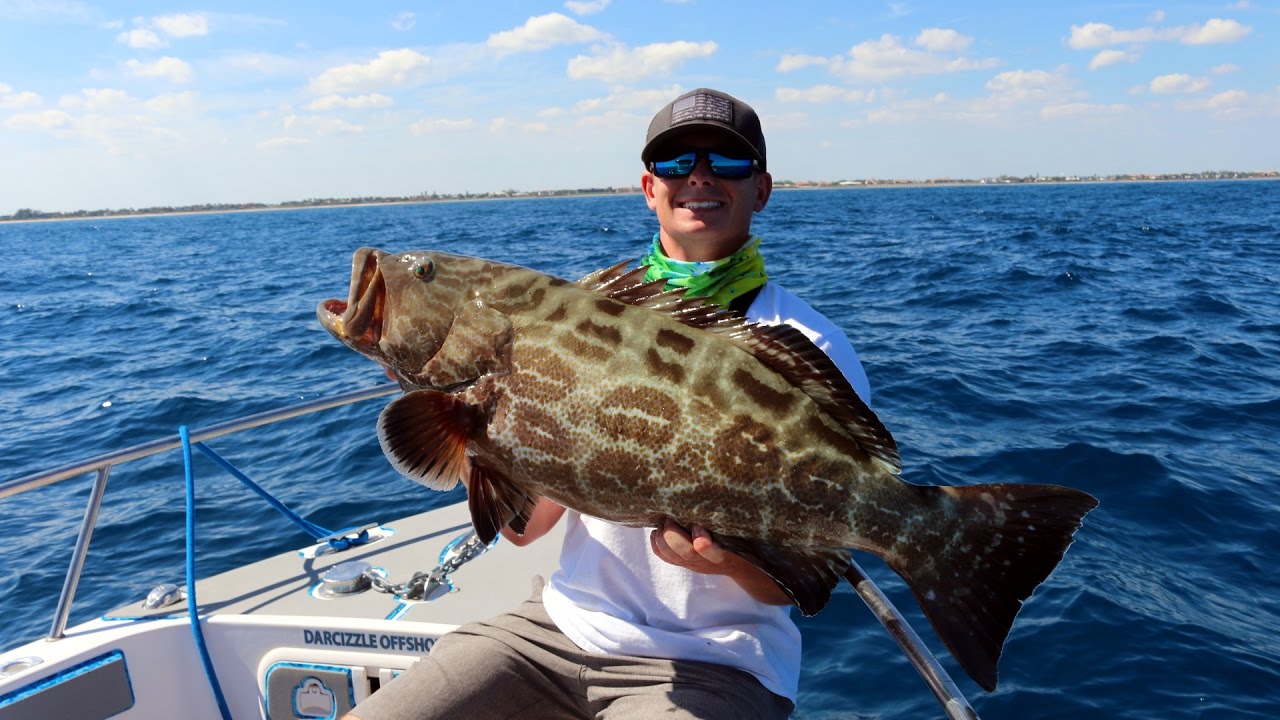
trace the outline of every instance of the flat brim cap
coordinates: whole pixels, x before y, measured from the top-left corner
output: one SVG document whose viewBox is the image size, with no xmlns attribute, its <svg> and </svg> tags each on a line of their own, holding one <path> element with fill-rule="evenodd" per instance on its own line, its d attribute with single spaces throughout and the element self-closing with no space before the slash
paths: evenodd
<svg viewBox="0 0 1280 720">
<path fill-rule="evenodd" d="M 766 146 L 758 116 L 751 106 L 725 93 L 711 89 L 699 88 L 678 97 L 659 111 L 651 121 L 641 158 L 646 167 L 654 160 L 653 153 L 668 141 L 688 133 L 707 130 L 726 134 L 752 152 L 761 169 L 766 169 Z"/>
</svg>

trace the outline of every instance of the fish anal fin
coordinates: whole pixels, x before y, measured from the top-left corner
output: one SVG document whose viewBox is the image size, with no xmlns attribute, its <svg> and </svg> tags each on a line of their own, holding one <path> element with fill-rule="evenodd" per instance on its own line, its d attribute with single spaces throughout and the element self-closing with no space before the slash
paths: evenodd
<svg viewBox="0 0 1280 720">
<path fill-rule="evenodd" d="M 994 484 L 957 487 L 920 487 L 923 495 L 933 495 L 940 503 L 953 505 L 945 514 L 959 519 L 953 532 L 939 533 L 953 538 L 943 546 L 916 546 L 910 554 L 892 553 L 884 559 L 906 581 L 936 632 L 967 674 L 988 692 L 996 688 L 999 658 L 1013 621 L 1027 598 L 1061 561 L 1085 515 L 1099 504 L 1087 493 L 1059 486 L 1027 484 Z"/>
<path fill-rule="evenodd" d="M 712 538 L 723 547 L 754 564 L 771 577 L 778 586 L 786 593 L 805 616 L 812 616 L 821 610 L 828 602 L 834 589 L 850 565 L 849 550 L 838 548 L 790 548 L 774 546 L 753 539 L 712 534 Z"/>
<path fill-rule="evenodd" d="M 450 490 L 471 473 L 470 462 L 466 454 L 468 439 L 482 421 L 479 411 L 452 395 L 434 390 L 414 390 L 393 401 L 380 413 L 377 429 L 380 445 L 394 468 L 403 475 L 436 490 Z"/>
<path fill-rule="evenodd" d="M 488 545 L 508 524 L 518 533 L 523 533 L 537 499 L 513 483 L 501 473 L 472 459 L 467 486 L 468 502 L 474 528 L 480 540 Z"/>
</svg>

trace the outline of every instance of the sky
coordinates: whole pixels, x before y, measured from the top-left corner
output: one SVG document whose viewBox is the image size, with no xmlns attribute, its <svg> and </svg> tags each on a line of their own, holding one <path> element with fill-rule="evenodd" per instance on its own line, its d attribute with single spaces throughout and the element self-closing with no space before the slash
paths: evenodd
<svg viewBox="0 0 1280 720">
<path fill-rule="evenodd" d="M 704 86 L 723 90 L 751 104 L 761 114 L 774 181 L 963 178 L 1280 169 L 1280 0 L 1236 0 L 1197 2 L 1001 2 L 658 0 L 363 2 L 220 2 L 208 5 L 143 2 L 0 0 L 0 216 L 24 208 L 47 211 L 366 197 L 635 186 L 643 169 L 638 158 L 648 123 L 656 110 L 682 92 Z"/>
</svg>

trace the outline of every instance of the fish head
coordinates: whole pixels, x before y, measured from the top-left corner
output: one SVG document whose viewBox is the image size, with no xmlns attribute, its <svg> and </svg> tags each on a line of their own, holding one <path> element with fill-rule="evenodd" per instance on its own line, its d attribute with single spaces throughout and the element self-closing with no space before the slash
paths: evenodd
<svg viewBox="0 0 1280 720">
<path fill-rule="evenodd" d="M 427 251 L 413 251 L 395 254 L 372 248 L 362 248 L 353 255 L 350 285 L 347 300 L 329 299 L 318 304 L 317 316 L 322 326 L 346 345 L 390 369 L 405 384 L 414 384 L 414 378 L 439 351 L 459 311 L 468 300 L 468 284 L 460 278 L 452 260 L 463 260 L 447 254 Z"/>
</svg>

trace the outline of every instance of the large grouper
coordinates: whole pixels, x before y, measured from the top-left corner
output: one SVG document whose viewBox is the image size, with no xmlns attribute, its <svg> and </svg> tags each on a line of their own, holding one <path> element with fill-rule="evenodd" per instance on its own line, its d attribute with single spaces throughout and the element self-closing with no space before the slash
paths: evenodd
<svg viewBox="0 0 1280 720">
<path fill-rule="evenodd" d="M 323 301 L 316 310 L 321 324 L 344 343 L 389 368 L 406 391 L 380 414 L 376 433 L 386 454 L 399 473 L 440 491 L 465 482 L 474 528 L 488 543 L 506 526 L 521 533 L 538 497 L 623 526 L 650 527 L 670 519 L 685 527 L 702 526 L 715 541 L 766 571 L 807 616 L 820 611 L 851 564 L 850 548 L 876 554 L 904 579 L 952 655 L 982 688 L 995 689 L 1000 649 L 1023 602 L 1058 564 L 1096 498 L 1075 489 L 1039 484 L 924 486 L 902 482 L 896 442 L 825 354 L 790 325 L 766 326 L 642 280 L 642 272 L 617 265 L 572 282 L 523 267 L 427 250 L 393 254 L 366 248 L 355 252 L 348 299 Z"/>
</svg>

